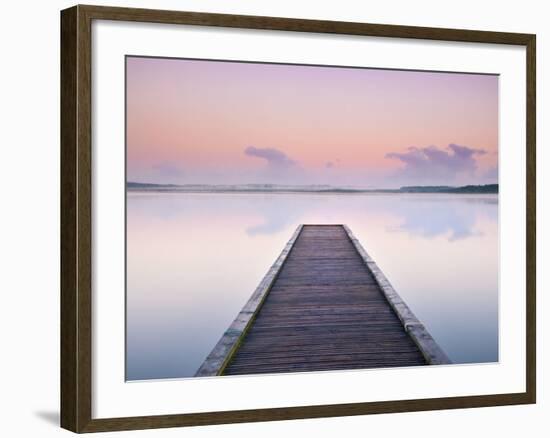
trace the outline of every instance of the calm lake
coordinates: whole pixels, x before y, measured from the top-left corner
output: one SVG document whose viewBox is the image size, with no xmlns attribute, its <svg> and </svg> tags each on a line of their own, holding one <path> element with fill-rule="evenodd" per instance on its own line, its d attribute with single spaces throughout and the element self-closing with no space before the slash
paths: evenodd
<svg viewBox="0 0 550 438">
<path fill-rule="evenodd" d="M 326 223 L 347 224 L 405 301 L 454 363 L 498 362 L 498 195 L 415 194 L 198 193 L 127 192 L 127 380 L 189 377 L 193 375 L 245 303 L 300 223 Z"/>
</svg>

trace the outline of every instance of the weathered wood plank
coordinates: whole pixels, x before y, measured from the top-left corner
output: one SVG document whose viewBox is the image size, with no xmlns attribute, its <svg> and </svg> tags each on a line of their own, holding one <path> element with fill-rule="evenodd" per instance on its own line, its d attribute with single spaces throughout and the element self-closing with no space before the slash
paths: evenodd
<svg viewBox="0 0 550 438">
<path fill-rule="evenodd" d="M 437 345 L 421 325 L 412 324 L 412 312 L 406 313 L 401 299 L 397 305 L 386 294 L 391 286 L 374 263 L 358 243 L 347 227 L 339 225 L 305 225 L 297 236 L 278 272 L 255 312 L 230 354 L 226 355 L 221 374 L 247 374 L 334 370 L 423 365 L 430 363 L 448 363 Z M 422 350 L 427 344 L 430 354 Z"/>
</svg>

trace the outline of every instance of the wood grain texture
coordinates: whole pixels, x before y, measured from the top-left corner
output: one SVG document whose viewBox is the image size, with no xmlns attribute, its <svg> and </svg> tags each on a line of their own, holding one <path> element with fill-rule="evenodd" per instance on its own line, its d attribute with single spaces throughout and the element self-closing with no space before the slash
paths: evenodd
<svg viewBox="0 0 550 438">
<path fill-rule="evenodd" d="M 64 13 L 61 18 L 61 64 L 60 68 L 61 90 L 61 157 L 62 165 L 60 178 L 61 182 L 61 225 L 60 229 L 61 239 L 60 245 L 61 265 L 61 315 L 60 372 L 61 390 L 60 397 L 61 413 L 60 420 L 62 427 L 72 430 L 77 430 L 78 383 L 79 377 L 77 366 L 78 362 L 77 357 L 78 346 L 77 339 L 78 330 L 77 287 L 77 270 L 74 262 L 77 257 L 77 224 L 76 203 L 77 191 L 76 170 L 77 166 L 76 147 L 77 111 L 76 112 L 77 98 L 76 63 L 77 57 L 77 17 L 76 8 L 72 8 Z"/>
<path fill-rule="evenodd" d="M 98 19 L 196 25 L 219 27 L 290 31 L 295 32 L 301 32 L 324 33 L 382 37 L 456 41 L 520 45 L 528 44 L 531 34 L 472 30 L 468 29 L 449 29 L 429 27 L 333 21 L 245 15 L 240 15 L 179 11 L 81 5 L 83 12 Z"/>
<path fill-rule="evenodd" d="M 526 323 L 526 391 L 532 404 L 536 402 L 536 268 L 536 36 L 530 34 L 526 46 L 526 139 L 526 185 L 527 189 L 526 194 L 526 310 L 527 314 Z"/>
<path fill-rule="evenodd" d="M 61 421 L 63 427 L 76 432 L 89 432 L 136 429 L 339 416 L 534 403 L 536 398 L 536 284 L 535 277 L 536 255 L 535 242 L 536 230 L 536 178 L 535 173 L 536 113 L 536 40 L 535 35 L 527 34 L 360 23 L 339 22 L 272 17 L 261 17 L 123 8 L 79 5 L 61 12 L 61 369 Z M 489 395 L 339 404 L 335 405 L 288 407 L 280 408 L 133 417 L 92 419 L 92 371 L 91 204 L 91 68 L 91 22 L 96 19 L 198 25 L 387 37 L 520 45 L 527 49 L 526 75 L 527 123 L 526 141 L 527 157 L 527 241 L 526 328 L 526 392 Z"/>
<path fill-rule="evenodd" d="M 305 225 L 254 321 L 223 373 L 224 375 L 314 371 L 425 365 L 424 357 L 407 333 L 382 292 L 369 269 L 356 250 L 342 225 Z"/>
<path fill-rule="evenodd" d="M 92 225 L 91 118 L 91 22 L 80 7 L 76 6 L 61 12 L 61 224 L 61 414 L 60 418 L 62 427 L 75 431 L 83 431 L 91 421 L 92 409 L 92 279 Z"/>
</svg>

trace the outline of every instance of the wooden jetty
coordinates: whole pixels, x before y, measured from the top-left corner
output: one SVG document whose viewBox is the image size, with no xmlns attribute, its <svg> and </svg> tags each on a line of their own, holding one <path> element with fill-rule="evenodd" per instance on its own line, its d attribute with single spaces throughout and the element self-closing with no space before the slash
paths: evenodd
<svg viewBox="0 0 550 438">
<path fill-rule="evenodd" d="M 396 292 L 384 275 L 346 225 L 300 225 L 256 290 L 196 373 L 201 376 L 314 371 L 448 364 L 450 360 Z"/>
</svg>

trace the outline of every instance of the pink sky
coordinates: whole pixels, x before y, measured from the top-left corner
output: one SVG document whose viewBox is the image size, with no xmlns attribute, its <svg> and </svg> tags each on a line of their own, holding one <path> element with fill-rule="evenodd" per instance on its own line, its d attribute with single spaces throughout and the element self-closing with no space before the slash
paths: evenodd
<svg viewBox="0 0 550 438">
<path fill-rule="evenodd" d="M 498 76 L 346 68 L 127 57 L 127 181 L 166 183 L 240 184 L 245 183 L 323 184 L 389 188 L 409 184 L 474 184 L 496 182 L 498 169 Z"/>
</svg>

